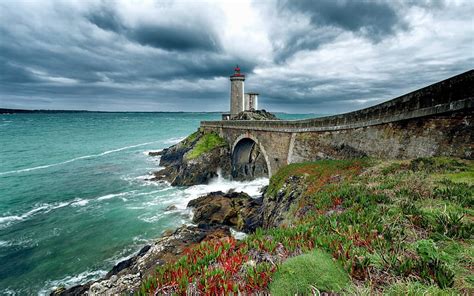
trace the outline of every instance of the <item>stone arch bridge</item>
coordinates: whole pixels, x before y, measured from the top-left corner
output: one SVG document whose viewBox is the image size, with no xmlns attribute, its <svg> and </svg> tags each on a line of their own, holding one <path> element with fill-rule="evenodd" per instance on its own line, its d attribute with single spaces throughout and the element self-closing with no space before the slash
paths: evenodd
<svg viewBox="0 0 474 296">
<path fill-rule="evenodd" d="M 283 166 L 295 162 L 314 161 L 320 159 L 335 159 L 367 156 L 382 158 L 397 159 L 436 156 L 451 156 L 472 159 L 474 147 L 473 117 L 474 103 L 474 69 L 464 73 L 369 108 L 339 115 L 303 120 L 277 120 L 255 121 L 243 120 L 205 121 L 201 122 L 201 130 L 216 132 L 231 144 L 233 169 L 251 177 L 270 176 Z"/>
</svg>

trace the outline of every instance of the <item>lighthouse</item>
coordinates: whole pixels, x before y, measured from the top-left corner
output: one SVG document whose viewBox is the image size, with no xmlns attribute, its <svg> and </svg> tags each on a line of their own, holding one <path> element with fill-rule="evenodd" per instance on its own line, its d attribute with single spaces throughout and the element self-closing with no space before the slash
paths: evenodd
<svg viewBox="0 0 474 296">
<path fill-rule="evenodd" d="M 230 76 L 231 85 L 230 98 L 230 113 L 222 113 L 222 120 L 229 120 L 238 118 L 238 114 L 244 111 L 253 111 L 257 110 L 258 102 L 258 95 L 260 94 L 254 92 L 244 93 L 244 87 L 245 75 L 240 72 L 241 71 L 238 65 L 234 69 L 234 74 Z"/>
<path fill-rule="evenodd" d="M 244 87 L 245 75 L 240 73 L 240 69 L 237 65 L 234 70 L 234 74 L 230 76 L 231 85 L 230 102 L 230 118 L 234 117 L 241 112 L 245 110 L 245 104 Z"/>
</svg>

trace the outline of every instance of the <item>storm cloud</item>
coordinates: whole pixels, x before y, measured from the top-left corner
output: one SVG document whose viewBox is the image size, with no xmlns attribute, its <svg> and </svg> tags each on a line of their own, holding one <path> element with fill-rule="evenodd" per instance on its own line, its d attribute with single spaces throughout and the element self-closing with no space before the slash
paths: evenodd
<svg viewBox="0 0 474 296">
<path fill-rule="evenodd" d="M 470 1 L 322 1 L 211 1 L 207 2 L 173 1 L 18 1 L 8 0 L 0 2 L 0 107 L 34 109 L 79 109 L 113 111 L 222 111 L 228 110 L 229 84 L 228 77 L 237 63 L 247 75 L 246 90 L 260 92 L 260 106 L 270 111 L 329 113 L 345 112 L 372 105 L 471 69 L 474 64 L 474 30 L 472 25 L 473 5 Z"/>
</svg>

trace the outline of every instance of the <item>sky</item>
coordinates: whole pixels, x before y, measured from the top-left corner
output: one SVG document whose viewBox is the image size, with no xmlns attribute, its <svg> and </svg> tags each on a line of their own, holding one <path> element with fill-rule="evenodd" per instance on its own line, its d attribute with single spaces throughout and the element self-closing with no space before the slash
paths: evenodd
<svg viewBox="0 0 474 296">
<path fill-rule="evenodd" d="M 350 111 L 374 105 L 474 68 L 474 1 L 425 1 L 421 0 L 391 1 L 297 0 L 180 1 L 98 0 L 41 1 L 1 0 L 0 5 L 0 108 L 93 110 L 106 111 L 225 111 L 229 109 L 230 77 L 237 63 L 246 75 L 245 90 L 260 93 L 259 107 L 274 112 L 331 114 Z"/>
</svg>

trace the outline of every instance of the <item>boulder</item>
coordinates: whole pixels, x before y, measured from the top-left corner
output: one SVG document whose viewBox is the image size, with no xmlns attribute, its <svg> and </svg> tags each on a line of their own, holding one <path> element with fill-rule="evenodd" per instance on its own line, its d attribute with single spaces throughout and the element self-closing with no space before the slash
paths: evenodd
<svg viewBox="0 0 474 296">
<path fill-rule="evenodd" d="M 243 192 L 236 192 L 226 193 L 219 191 L 200 197 L 189 202 L 187 206 L 194 208 L 193 222 L 197 223 L 215 225 L 225 225 L 230 226 L 238 230 L 246 232 L 251 232 L 261 225 L 261 216 L 260 212 L 261 208 L 261 199 L 255 199 Z"/>
</svg>

